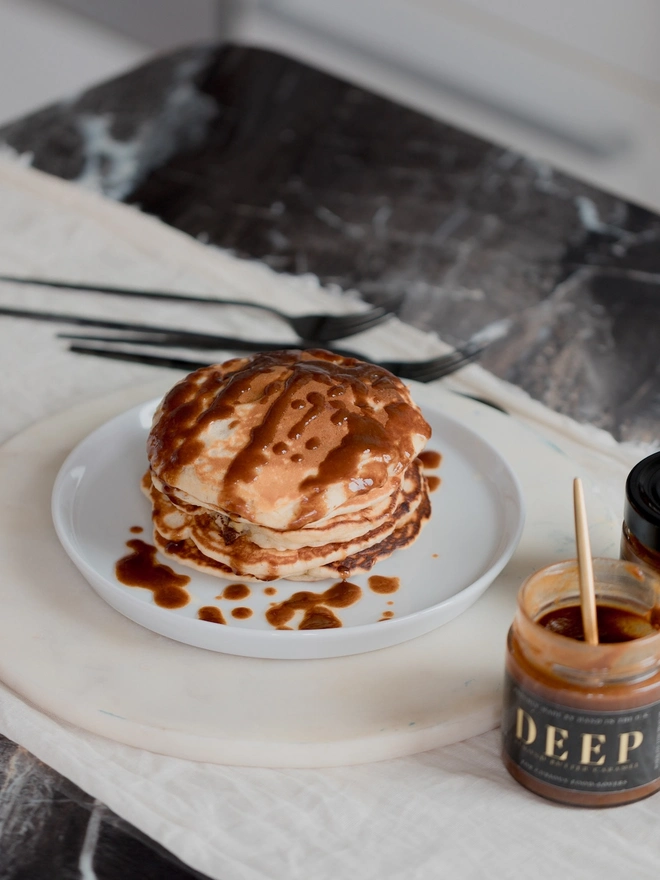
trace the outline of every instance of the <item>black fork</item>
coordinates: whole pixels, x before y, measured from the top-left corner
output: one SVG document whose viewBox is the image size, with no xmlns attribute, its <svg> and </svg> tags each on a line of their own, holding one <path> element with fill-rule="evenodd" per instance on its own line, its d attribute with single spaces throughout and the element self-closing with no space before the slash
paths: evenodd
<svg viewBox="0 0 660 880">
<path fill-rule="evenodd" d="M 316 314 L 293 316 L 269 305 L 238 300 L 154 290 L 126 288 L 88 283 L 4 275 L 0 275 L 0 282 L 5 282 L 54 288 L 80 292 L 85 291 L 126 297 L 200 303 L 215 305 L 231 305 L 262 310 L 275 315 L 290 325 L 298 335 L 303 339 L 325 342 L 348 337 L 365 331 L 385 321 L 392 313 L 381 307 L 373 307 L 366 311 L 340 315 Z"/>
<path fill-rule="evenodd" d="M 209 364 L 209 360 L 199 361 L 122 349 L 112 349 L 91 345 L 79 345 L 82 341 L 89 342 L 183 348 L 232 352 L 253 352 L 291 348 L 319 348 L 319 340 L 300 340 L 294 343 L 245 340 L 193 331 L 179 331 L 164 327 L 65 314 L 0 306 L 0 315 L 11 317 L 112 330 L 129 334 L 112 336 L 62 333 L 59 337 L 77 341 L 70 348 L 74 353 L 160 366 L 190 371 Z M 429 382 L 450 374 L 476 359 L 495 337 L 488 339 L 475 337 L 472 341 L 450 353 L 422 361 L 389 361 L 375 362 L 399 377 L 424 382 Z M 370 360 L 368 356 L 359 352 L 333 346 L 327 346 L 331 351 L 363 360 Z"/>
<path fill-rule="evenodd" d="M 422 361 L 374 361 L 363 354 L 331 346 L 329 350 L 345 356 L 358 358 L 375 364 L 387 370 L 400 378 L 426 383 L 448 376 L 475 360 L 476 360 L 487 345 L 470 344 L 446 354 Z M 68 347 L 72 353 L 187 371 L 188 372 L 210 365 L 210 360 L 195 360 L 101 346 L 73 343 Z M 64 338 L 118 343 L 129 341 L 114 338 L 60 334 Z M 283 347 L 281 343 L 258 343 L 253 350 L 275 350 Z M 140 344 L 140 340 L 133 339 L 129 342 Z M 233 350 L 246 350 L 242 347 Z M 307 345 L 302 347 L 311 348 Z"/>
</svg>

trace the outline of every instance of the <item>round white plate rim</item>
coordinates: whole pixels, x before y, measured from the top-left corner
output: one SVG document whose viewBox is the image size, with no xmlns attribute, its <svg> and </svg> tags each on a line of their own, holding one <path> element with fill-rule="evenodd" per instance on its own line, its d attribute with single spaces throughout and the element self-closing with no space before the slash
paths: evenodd
<svg viewBox="0 0 660 880">
<path fill-rule="evenodd" d="M 388 620 L 386 626 L 369 623 L 333 629 L 291 632 L 225 627 L 204 620 L 175 617 L 166 609 L 144 603 L 98 572 L 79 551 L 67 521 L 75 493 L 70 491 L 70 474 L 91 447 L 105 434 L 124 421 L 128 422 L 155 408 L 158 398 L 135 405 L 104 422 L 75 445 L 64 461 L 55 480 L 51 497 L 51 514 L 57 536 L 67 554 L 97 594 L 121 614 L 156 633 L 193 646 L 224 653 L 268 659 L 323 659 L 385 648 L 424 634 L 448 622 L 468 609 L 489 587 L 511 558 L 519 542 L 524 525 L 525 507 L 520 484 L 510 465 L 498 450 L 460 420 L 441 411 L 437 405 L 425 398 L 423 387 L 411 382 L 415 396 L 423 409 L 430 409 L 454 430 L 462 432 L 485 453 L 497 462 L 500 479 L 505 479 L 508 485 L 506 512 L 508 533 L 504 546 L 492 564 L 473 581 L 458 592 L 430 606 Z"/>
</svg>

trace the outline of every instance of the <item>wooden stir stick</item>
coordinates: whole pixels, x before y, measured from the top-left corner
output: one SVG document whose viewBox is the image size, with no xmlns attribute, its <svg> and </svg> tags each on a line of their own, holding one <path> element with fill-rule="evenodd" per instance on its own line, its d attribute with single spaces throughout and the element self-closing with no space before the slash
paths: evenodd
<svg viewBox="0 0 660 880">
<path fill-rule="evenodd" d="M 599 644 L 598 632 L 593 567 L 585 504 L 582 484 L 580 478 L 575 478 L 573 485 L 575 524 L 580 591 L 581 610 L 585 639 L 588 644 L 595 645 Z"/>
</svg>

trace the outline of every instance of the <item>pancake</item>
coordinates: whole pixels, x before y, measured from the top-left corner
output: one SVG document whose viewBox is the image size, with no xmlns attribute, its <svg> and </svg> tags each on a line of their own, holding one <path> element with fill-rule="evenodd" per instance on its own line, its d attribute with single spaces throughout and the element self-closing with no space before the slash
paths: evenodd
<svg viewBox="0 0 660 880">
<path fill-rule="evenodd" d="M 195 513 L 185 512 L 175 507 L 167 497 L 153 486 L 147 474 L 143 480 L 143 489 L 151 500 L 155 542 L 164 555 L 202 571 L 234 580 L 256 580 L 269 581 L 284 578 L 292 580 L 318 580 L 328 578 L 346 578 L 358 573 L 368 571 L 376 562 L 389 556 L 396 549 L 407 546 L 415 540 L 422 526 L 430 516 L 430 505 L 420 462 L 416 459 L 411 465 L 398 491 L 392 512 L 380 518 L 370 530 L 348 540 L 311 546 L 305 542 L 304 530 L 297 530 L 300 543 L 298 547 L 281 549 L 260 546 L 252 541 L 247 533 L 233 534 L 224 528 L 220 517 L 201 508 Z"/>
<path fill-rule="evenodd" d="M 155 543 L 165 555 L 198 569 L 230 579 L 251 580 L 342 578 L 369 569 L 379 560 L 413 541 L 430 515 L 427 483 L 417 456 L 430 437 L 430 429 L 404 383 L 383 368 L 321 350 L 266 352 L 203 368 L 187 376 L 167 394 L 156 411 L 147 444 L 150 469 L 142 485 L 152 504 Z"/>
</svg>

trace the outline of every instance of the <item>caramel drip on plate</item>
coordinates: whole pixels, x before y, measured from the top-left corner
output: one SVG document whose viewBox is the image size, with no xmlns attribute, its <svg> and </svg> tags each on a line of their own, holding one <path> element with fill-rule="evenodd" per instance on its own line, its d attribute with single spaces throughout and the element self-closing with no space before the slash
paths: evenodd
<svg viewBox="0 0 660 880">
<path fill-rule="evenodd" d="M 221 610 L 215 606 L 204 606 L 199 608 L 198 613 L 198 619 L 209 622 L 226 625 L 226 621 Z"/>
<path fill-rule="evenodd" d="M 422 462 L 422 466 L 426 469 L 437 469 L 440 465 L 442 460 L 442 456 L 439 452 L 432 450 L 424 450 L 417 455 L 418 459 Z"/>
<path fill-rule="evenodd" d="M 234 618 L 239 619 L 247 619 L 252 616 L 253 612 L 251 608 L 245 607 L 238 607 L 233 609 L 231 613 Z"/>
<path fill-rule="evenodd" d="M 432 450 L 422 450 L 417 457 L 425 471 L 431 470 L 439 468 L 442 461 L 442 456 L 439 452 Z M 441 483 L 441 478 L 435 475 L 429 475 L 425 475 L 426 481 L 429 491 L 433 492 L 437 490 Z"/>
<path fill-rule="evenodd" d="M 400 579 L 397 577 L 386 577 L 373 575 L 368 578 L 368 583 L 369 587 L 373 592 L 381 594 L 389 594 L 397 591 L 400 587 Z"/>
<path fill-rule="evenodd" d="M 188 576 L 178 574 L 170 567 L 156 561 L 156 548 L 139 539 L 132 539 L 125 543 L 132 552 L 119 560 L 115 566 L 116 578 L 126 586 L 147 588 L 152 591 L 155 604 L 161 607 L 174 609 L 185 606 L 191 598 L 185 587 L 191 580 Z"/>
<path fill-rule="evenodd" d="M 247 585 L 240 583 L 236 583 L 225 587 L 222 594 L 222 598 L 233 601 L 244 599 L 248 597 L 251 593 L 250 589 Z"/>
<path fill-rule="evenodd" d="M 302 591 L 294 593 L 290 598 L 280 603 L 275 604 L 266 611 L 266 619 L 273 627 L 280 628 L 286 625 L 294 616 L 296 611 L 302 610 L 304 614 L 303 619 L 298 628 L 303 629 L 335 628 L 343 625 L 330 609 L 350 606 L 359 600 L 362 594 L 361 588 L 356 585 L 343 581 L 322 592 Z"/>
</svg>

